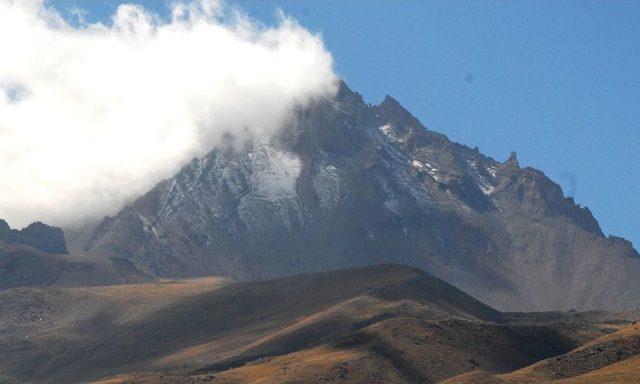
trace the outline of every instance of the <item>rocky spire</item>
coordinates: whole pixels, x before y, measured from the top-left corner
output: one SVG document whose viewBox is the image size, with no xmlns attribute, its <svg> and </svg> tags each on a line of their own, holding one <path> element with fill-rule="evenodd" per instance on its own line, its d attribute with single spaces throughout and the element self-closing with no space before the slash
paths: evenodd
<svg viewBox="0 0 640 384">
<path fill-rule="evenodd" d="M 520 167 L 518 159 L 515 151 L 512 151 L 510 156 L 506 162 L 505 163 L 506 166 L 512 168 L 518 168 Z"/>
<path fill-rule="evenodd" d="M 345 80 L 340 80 L 338 86 L 338 90 L 335 97 L 335 101 L 351 104 L 364 104 L 364 101 L 362 97 L 359 93 L 352 91 L 344 81 Z"/>
</svg>

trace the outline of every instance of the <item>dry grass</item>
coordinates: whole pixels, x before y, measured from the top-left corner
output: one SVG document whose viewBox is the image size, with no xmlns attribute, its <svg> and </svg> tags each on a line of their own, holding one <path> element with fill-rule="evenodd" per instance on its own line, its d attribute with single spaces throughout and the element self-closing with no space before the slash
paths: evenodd
<svg viewBox="0 0 640 384">
<path fill-rule="evenodd" d="M 475 380 L 492 378 L 491 374 L 507 373 L 546 358 L 571 351 L 587 340 L 613 329 L 552 314 L 541 325 L 522 314 L 517 322 L 505 322 L 505 316 L 446 284 L 415 269 L 394 265 L 303 275 L 263 282 L 233 283 L 225 279 L 211 278 L 90 288 L 40 289 L 14 289 L 0 292 L 0 376 L 13 377 L 19 382 L 58 383 L 86 382 L 117 375 L 100 383 L 213 383 L 218 384 L 331 382 L 368 383 L 434 383 L 452 376 L 480 369 L 490 373 L 474 373 Z"/>
<path fill-rule="evenodd" d="M 625 384 L 640 383 L 640 356 L 637 356 L 623 361 L 574 378 L 556 381 L 557 384 Z"/>
<path fill-rule="evenodd" d="M 543 383 L 566 384 L 631 384 L 640 383 L 640 324 L 622 328 L 616 332 L 603 336 L 586 343 L 564 355 L 544 360 L 511 373 L 496 376 L 482 371 L 476 371 L 454 377 L 443 382 L 443 384 L 526 384 Z"/>
<path fill-rule="evenodd" d="M 522 382 L 547 381 L 577 377 L 586 373 L 610 366 L 618 362 L 632 357 L 640 352 L 640 325 L 635 324 L 622 329 L 611 334 L 600 337 L 585 344 L 564 355 L 542 361 L 507 375 L 502 378 Z"/>
</svg>

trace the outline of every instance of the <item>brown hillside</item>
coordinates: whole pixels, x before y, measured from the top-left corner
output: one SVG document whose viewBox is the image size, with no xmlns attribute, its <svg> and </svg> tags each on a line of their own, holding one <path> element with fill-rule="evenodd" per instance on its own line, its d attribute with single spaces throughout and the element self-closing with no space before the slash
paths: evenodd
<svg viewBox="0 0 640 384">
<path fill-rule="evenodd" d="M 474 384 L 478 383 L 513 384 L 546 383 L 569 384 L 593 384 L 616 383 L 627 384 L 640 382 L 640 325 L 635 324 L 618 331 L 595 339 L 565 354 L 550 358 L 508 374 L 499 375 L 495 376 L 483 371 L 476 371 L 457 376 L 443 382 L 443 384 Z"/>
<path fill-rule="evenodd" d="M 608 330 L 584 321 L 567 321 L 563 315 L 552 315 L 544 323 L 536 324 L 521 315 L 517 322 L 508 322 L 508 316 L 496 311 L 438 279 L 416 269 L 397 265 L 380 266 L 297 276 L 261 282 L 239 283 L 213 278 L 94 288 L 33 288 L 11 289 L 0 292 L 0 305 L 4 310 L 0 315 L 0 375 L 20 382 L 65 383 L 84 382 L 130 372 L 148 372 L 152 375 L 164 375 L 204 377 L 219 383 L 247 382 L 262 377 L 270 382 L 321 380 L 355 380 L 362 377 L 369 382 L 433 382 L 480 368 L 493 373 L 505 373 L 569 351 Z"/>
</svg>

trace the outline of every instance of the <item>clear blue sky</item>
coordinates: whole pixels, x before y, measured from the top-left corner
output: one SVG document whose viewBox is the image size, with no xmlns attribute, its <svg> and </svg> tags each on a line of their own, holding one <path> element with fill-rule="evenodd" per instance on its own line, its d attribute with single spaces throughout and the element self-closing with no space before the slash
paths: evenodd
<svg viewBox="0 0 640 384">
<path fill-rule="evenodd" d="M 369 102 L 377 103 L 387 94 L 394 96 L 429 128 L 446 134 L 453 140 L 472 146 L 479 146 L 482 152 L 503 161 L 513 149 L 517 151 L 521 164 L 541 169 L 581 203 L 591 209 L 606 233 L 623 236 L 640 246 L 640 1 L 484 1 L 268 0 L 229 0 L 229 4 L 240 6 L 251 16 L 266 23 L 274 23 L 277 9 L 282 9 L 309 29 L 321 33 L 328 48 L 334 56 L 338 73 Z M 166 15 L 167 7 L 163 2 L 146 0 L 112 1 L 48 0 L 65 14 L 74 6 L 87 9 L 89 21 L 105 19 L 119 3 L 134 2 Z"/>
</svg>

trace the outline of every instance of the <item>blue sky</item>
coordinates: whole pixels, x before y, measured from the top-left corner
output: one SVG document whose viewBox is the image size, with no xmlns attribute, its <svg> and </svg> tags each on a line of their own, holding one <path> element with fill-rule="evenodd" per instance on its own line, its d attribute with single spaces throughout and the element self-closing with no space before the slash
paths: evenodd
<svg viewBox="0 0 640 384">
<path fill-rule="evenodd" d="M 499 160 L 506 160 L 511 150 L 517 151 L 521 164 L 541 169 L 579 202 L 591 209 L 606 233 L 627 237 L 638 248 L 640 244 L 640 96 L 640 1 L 485 1 L 279 0 L 227 1 L 243 9 L 251 16 L 266 23 L 274 23 L 277 9 L 282 9 L 312 31 L 321 33 L 336 62 L 337 72 L 369 102 L 377 103 L 387 94 L 394 96 L 429 128 L 446 134 L 453 140 L 472 146 L 478 146 L 482 152 Z M 111 1 L 48 0 L 50 4 L 68 16 L 73 7 L 86 9 L 88 21 L 106 20 L 119 3 L 131 2 L 143 5 L 162 15 L 168 11 L 165 2 L 148 0 Z"/>
</svg>

